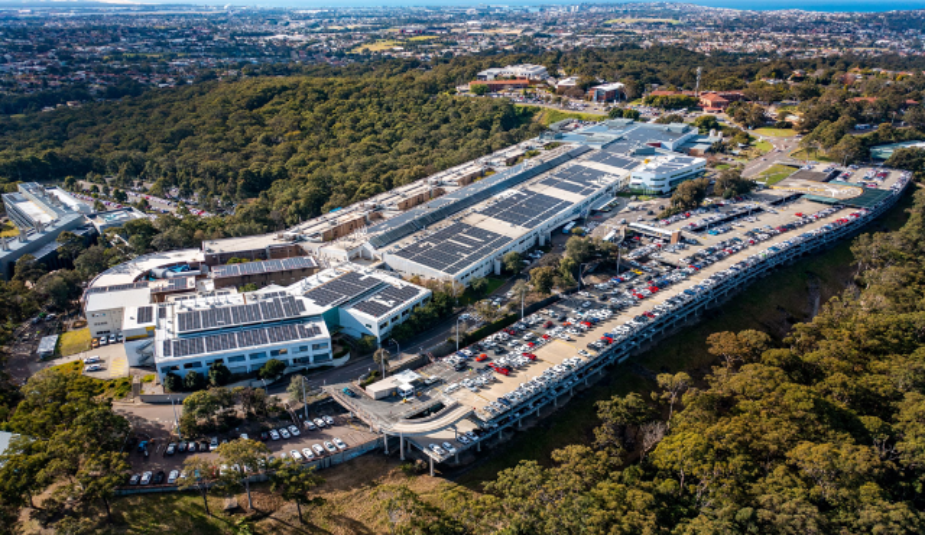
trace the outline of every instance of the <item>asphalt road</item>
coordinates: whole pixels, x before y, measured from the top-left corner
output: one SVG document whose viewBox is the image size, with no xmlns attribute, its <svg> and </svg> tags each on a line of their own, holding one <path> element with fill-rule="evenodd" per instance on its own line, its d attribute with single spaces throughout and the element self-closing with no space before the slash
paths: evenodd
<svg viewBox="0 0 925 535">
<path fill-rule="evenodd" d="M 743 176 L 748 177 L 754 177 L 777 163 L 796 163 L 789 155 L 792 151 L 798 148 L 799 139 L 793 138 L 786 138 L 762 137 L 762 139 L 770 143 L 776 149 L 764 156 L 755 159 L 748 163 L 743 170 Z"/>
</svg>

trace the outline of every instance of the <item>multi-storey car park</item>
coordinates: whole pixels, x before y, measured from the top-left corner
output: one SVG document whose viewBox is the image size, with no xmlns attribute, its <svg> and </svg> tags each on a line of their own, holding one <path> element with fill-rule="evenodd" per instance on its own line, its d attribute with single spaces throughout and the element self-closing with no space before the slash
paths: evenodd
<svg viewBox="0 0 925 535">
<path fill-rule="evenodd" d="M 692 243 L 668 245 L 663 239 L 644 254 L 631 264 L 639 268 L 616 277 L 592 290 L 559 302 L 447 358 L 410 373 L 399 374 L 363 389 L 351 384 L 330 385 L 327 390 L 343 405 L 384 436 L 387 451 L 390 437 L 397 440 L 402 460 L 412 447 L 420 451 L 431 463 L 459 462 L 459 454 L 469 448 L 480 449 L 483 442 L 503 436 L 504 431 L 551 410 L 612 365 L 690 321 L 771 270 L 826 247 L 851 234 L 894 205 L 910 181 L 908 173 L 881 171 L 867 173 L 880 179 L 879 188 L 859 187 L 857 183 L 840 182 L 816 185 L 811 193 L 798 192 L 807 185 L 782 182 L 779 188 L 756 193 L 748 203 L 729 204 L 686 214 L 645 226 L 668 234 L 683 232 Z M 817 193 L 827 189 L 835 197 Z"/>
</svg>

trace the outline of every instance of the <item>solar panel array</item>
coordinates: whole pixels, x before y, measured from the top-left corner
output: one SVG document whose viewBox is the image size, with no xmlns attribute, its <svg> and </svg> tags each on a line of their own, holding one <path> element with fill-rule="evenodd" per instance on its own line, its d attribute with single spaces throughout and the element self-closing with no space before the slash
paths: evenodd
<svg viewBox="0 0 925 535">
<path fill-rule="evenodd" d="M 138 308 L 138 324 L 147 323 L 151 323 L 153 320 L 153 306 L 147 306 Z"/>
<path fill-rule="evenodd" d="M 446 273 L 455 274 L 469 266 L 474 262 L 491 254 L 510 242 L 511 238 L 463 223 L 457 222 L 399 250 L 394 254 L 398 256 Z"/>
<path fill-rule="evenodd" d="M 588 161 L 598 162 L 603 164 L 625 170 L 630 170 L 640 165 L 640 161 L 625 156 L 606 151 L 602 151 L 589 157 Z"/>
<path fill-rule="evenodd" d="M 159 293 L 182 290 L 187 290 L 190 286 L 189 279 L 195 278 L 191 276 L 189 277 L 181 277 L 169 279 L 161 285 L 156 286 L 152 288 L 152 292 Z"/>
<path fill-rule="evenodd" d="M 419 294 L 419 289 L 412 287 L 401 287 L 389 285 L 386 288 L 365 300 L 355 304 L 352 308 L 368 314 L 376 318 L 383 317 L 408 302 L 416 298 Z"/>
<path fill-rule="evenodd" d="M 540 184 L 557 188 L 584 196 L 589 195 L 602 187 L 594 183 L 594 181 L 602 178 L 607 174 L 599 170 L 579 165 L 575 165 L 569 168 L 558 170 L 549 177 L 541 181 Z"/>
<path fill-rule="evenodd" d="M 570 202 L 547 195 L 527 190 L 520 190 L 482 209 L 479 214 L 527 228 L 533 228 L 569 206 Z"/>
<path fill-rule="evenodd" d="M 398 216 L 377 224 L 370 228 L 370 233 L 379 233 L 368 240 L 375 248 L 381 248 L 447 218 L 452 215 L 487 199 L 503 191 L 552 169 L 591 150 L 589 146 L 579 146 L 545 162 L 537 164 L 532 160 L 505 170 L 410 210 Z"/>
<path fill-rule="evenodd" d="M 86 293 L 102 293 L 147 288 L 148 286 L 148 282 L 144 281 L 139 282 L 115 285 L 108 286 L 94 287 L 88 289 Z"/>
<path fill-rule="evenodd" d="M 305 309 L 304 303 L 292 296 L 274 298 L 249 304 L 183 312 L 177 313 L 178 327 L 178 332 L 182 333 L 261 322 L 276 321 L 299 316 Z"/>
<path fill-rule="evenodd" d="M 270 260 L 218 266 L 213 268 L 213 274 L 214 278 L 222 278 L 246 275 L 255 275 L 260 274 L 313 268 L 318 266 L 317 262 L 311 257 L 306 256 Z"/>
<path fill-rule="evenodd" d="M 320 327 L 314 324 L 302 324 L 298 325 L 279 325 L 246 330 L 237 332 L 212 334 L 193 338 L 186 338 L 163 341 L 163 356 L 168 357 L 184 357 L 206 353 L 226 352 L 226 351 L 313 338 L 322 334 Z"/>
<path fill-rule="evenodd" d="M 304 293 L 305 297 L 310 299 L 320 306 L 325 306 L 342 303 L 359 296 L 382 284 L 382 281 L 374 277 L 355 272 L 349 272 Z"/>
</svg>

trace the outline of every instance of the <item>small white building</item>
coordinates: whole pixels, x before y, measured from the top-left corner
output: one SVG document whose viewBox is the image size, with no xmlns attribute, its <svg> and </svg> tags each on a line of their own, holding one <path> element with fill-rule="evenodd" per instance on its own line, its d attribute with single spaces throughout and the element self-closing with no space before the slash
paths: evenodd
<svg viewBox="0 0 925 535">
<path fill-rule="evenodd" d="M 84 310 L 91 336 L 95 338 L 105 335 L 116 334 L 123 334 L 124 310 L 150 305 L 152 301 L 151 290 L 146 282 L 139 282 L 122 285 L 105 287 L 97 287 L 89 289 L 85 295 Z"/>
</svg>

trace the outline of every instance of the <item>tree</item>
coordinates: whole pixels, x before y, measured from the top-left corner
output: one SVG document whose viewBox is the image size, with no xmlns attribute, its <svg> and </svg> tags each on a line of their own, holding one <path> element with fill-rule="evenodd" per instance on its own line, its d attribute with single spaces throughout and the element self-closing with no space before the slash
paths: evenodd
<svg viewBox="0 0 925 535">
<path fill-rule="evenodd" d="M 895 150 L 885 164 L 889 167 L 897 168 L 919 173 L 925 171 L 925 150 L 918 148 L 900 148 Z M 17 262 L 17 271 L 19 267 L 19 262 Z"/>
<path fill-rule="evenodd" d="M 385 371 L 388 369 L 388 365 L 390 354 L 386 349 L 380 347 L 373 354 L 373 358 L 374 362 L 383 372 L 383 376 L 385 375 Z"/>
<path fill-rule="evenodd" d="M 721 125 L 715 115 L 709 114 L 705 114 L 698 117 L 693 121 L 693 125 L 696 126 L 701 134 L 706 134 L 713 130 L 721 130 Z"/>
<path fill-rule="evenodd" d="M 303 400 L 304 385 L 305 377 L 299 374 L 293 374 L 290 379 L 290 383 L 286 390 L 290 400 L 294 402 Z"/>
<path fill-rule="evenodd" d="M 180 490 L 194 490 L 200 493 L 203 500 L 204 510 L 210 518 L 212 515 L 208 503 L 208 493 L 215 479 L 216 469 L 211 460 L 199 455 L 195 455 L 186 458 L 183 462 L 183 470 L 188 477 L 180 479 L 178 486 Z"/>
<path fill-rule="evenodd" d="M 475 294 L 480 295 L 488 288 L 488 280 L 483 277 L 476 277 L 470 281 L 470 287 Z"/>
<path fill-rule="evenodd" d="M 83 239 L 72 232 L 68 231 L 62 231 L 56 239 L 58 246 L 58 256 L 64 259 L 73 261 L 82 252 L 84 248 Z"/>
<path fill-rule="evenodd" d="M 660 394 L 653 393 L 653 398 L 662 400 L 668 402 L 669 411 L 667 421 L 667 428 L 670 429 L 671 421 L 676 403 L 678 402 L 683 394 L 689 387 L 691 383 L 691 378 L 687 373 L 681 372 L 674 374 L 660 374 L 656 377 L 658 386 L 663 392 Z"/>
<path fill-rule="evenodd" d="M 78 472 L 76 478 L 80 484 L 82 497 L 91 500 L 96 499 L 101 501 L 105 507 L 108 523 L 112 524 L 110 502 L 115 495 L 115 489 L 125 483 L 125 474 L 129 471 L 130 467 L 126 460 L 126 454 L 119 452 L 101 452 L 89 456 L 84 465 Z"/>
<path fill-rule="evenodd" d="M 264 443 L 253 440 L 239 438 L 220 445 L 216 451 L 219 458 L 225 464 L 230 467 L 237 467 L 241 470 L 231 470 L 232 475 L 237 478 L 243 483 L 247 496 L 249 509 L 253 509 L 252 500 L 249 487 L 250 474 L 262 464 L 266 464 L 267 458 L 271 453 L 269 449 Z"/>
<path fill-rule="evenodd" d="M 216 387 L 226 385 L 230 380 L 232 375 L 229 369 L 222 362 L 216 362 L 210 368 L 208 374 L 209 384 Z"/>
<path fill-rule="evenodd" d="M 674 209 L 681 211 L 694 209 L 698 208 L 706 197 L 709 186 L 709 181 L 705 178 L 700 178 L 681 183 L 672 195 L 671 200 L 671 204 Z"/>
<path fill-rule="evenodd" d="M 306 469 L 291 463 L 286 463 L 279 461 L 275 461 L 270 477 L 271 491 L 279 493 L 284 500 L 296 503 L 299 522 L 303 526 L 302 506 L 319 505 L 325 503 L 322 497 L 309 498 L 308 493 L 315 487 L 326 482 L 323 478 L 316 474 L 313 469 Z"/>
<path fill-rule="evenodd" d="M 856 162 L 860 160 L 864 154 L 864 148 L 861 142 L 856 136 L 850 135 L 844 135 L 837 144 L 828 151 L 828 156 L 834 160 L 840 162 L 844 165 L 848 165 Z"/>
<path fill-rule="evenodd" d="M 35 282 L 48 271 L 44 265 L 37 262 L 34 256 L 30 254 L 25 254 L 17 260 L 14 269 L 14 280 L 24 282 Z"/>
<path fill-rule="evenodd" d="M 577 236 L 572 236 L 567 240 L 565 250 L 565 255 L 579 264 L 585 262 L 591 258 L 594 253 L 593 245 L 590 239 Z"/>
<path fill-rule="evenodd" d="M 515 251 L 511 251 L 502 257 L 502 264 L 505 270 L 514 273 L 518 273 L 522 269 L 523 263 L 522 265 L 523 258 L 521 254 Z"/>
<path fill-rule="evenodd" d="M 555 283 L 555 278 L 557 274 L 556 270 L 551 266 L 535 268 L 530 271 L 530 280 L 534 290 L 543 295 L 547 295 L 550 294 Z"/>
<path fill-rule="evenodd" d="M 656 124 L 663 124 L 684 123 L 684 116 L 677 114 L 668 114 L 658 117 L 655 121 Z"/>
<path fill-rule="evenodd" d="M 108 261 L 107 261 L 104 248 L 98 245 L 92 245 L 81 252 L 74 261 L 75 268 L 81 275 L 85 279 L 89 279 L 108 268 Z"/>
<path fill-rule="evenodd" d="M 754 188 L 755 184 L 752 180 L 746 179 L 742 177 L 740 168 L 730 168 L 722 171 L 716 179 L 713 190 L 713 194 L 727 199 L 732 197 L 750 192 Z"/>
<path fill-rule="evenodd" d="M 170 392 L 179 392 L 182 387 L 182 382 L 179 376 L 171 372 L 169 372 L 164 376 L 163 385 L 166 390 Z"/>
<path fill-rule="evenodd" d="M 485 84 L 471 84 L 469 88 L 471 93 L 477 96 L 482 96 L 488 93 L 490 88 Z"/>
<path fill-rule="evenodd" d="M 286 368 L 286 364 L 280 360 L 271 358 L 258 370 L 259 377 L 265 380 L 274 380 L 280 376 Z"/>
<path fill-rule="evenodd" d="M 188 391 L 195 391 L 201 389 L 204 385 L 204 380 L 202 375 L 194 370 L 190 370 L 184 377 L 183 382 L 183 388 Z"/>
</svg>

